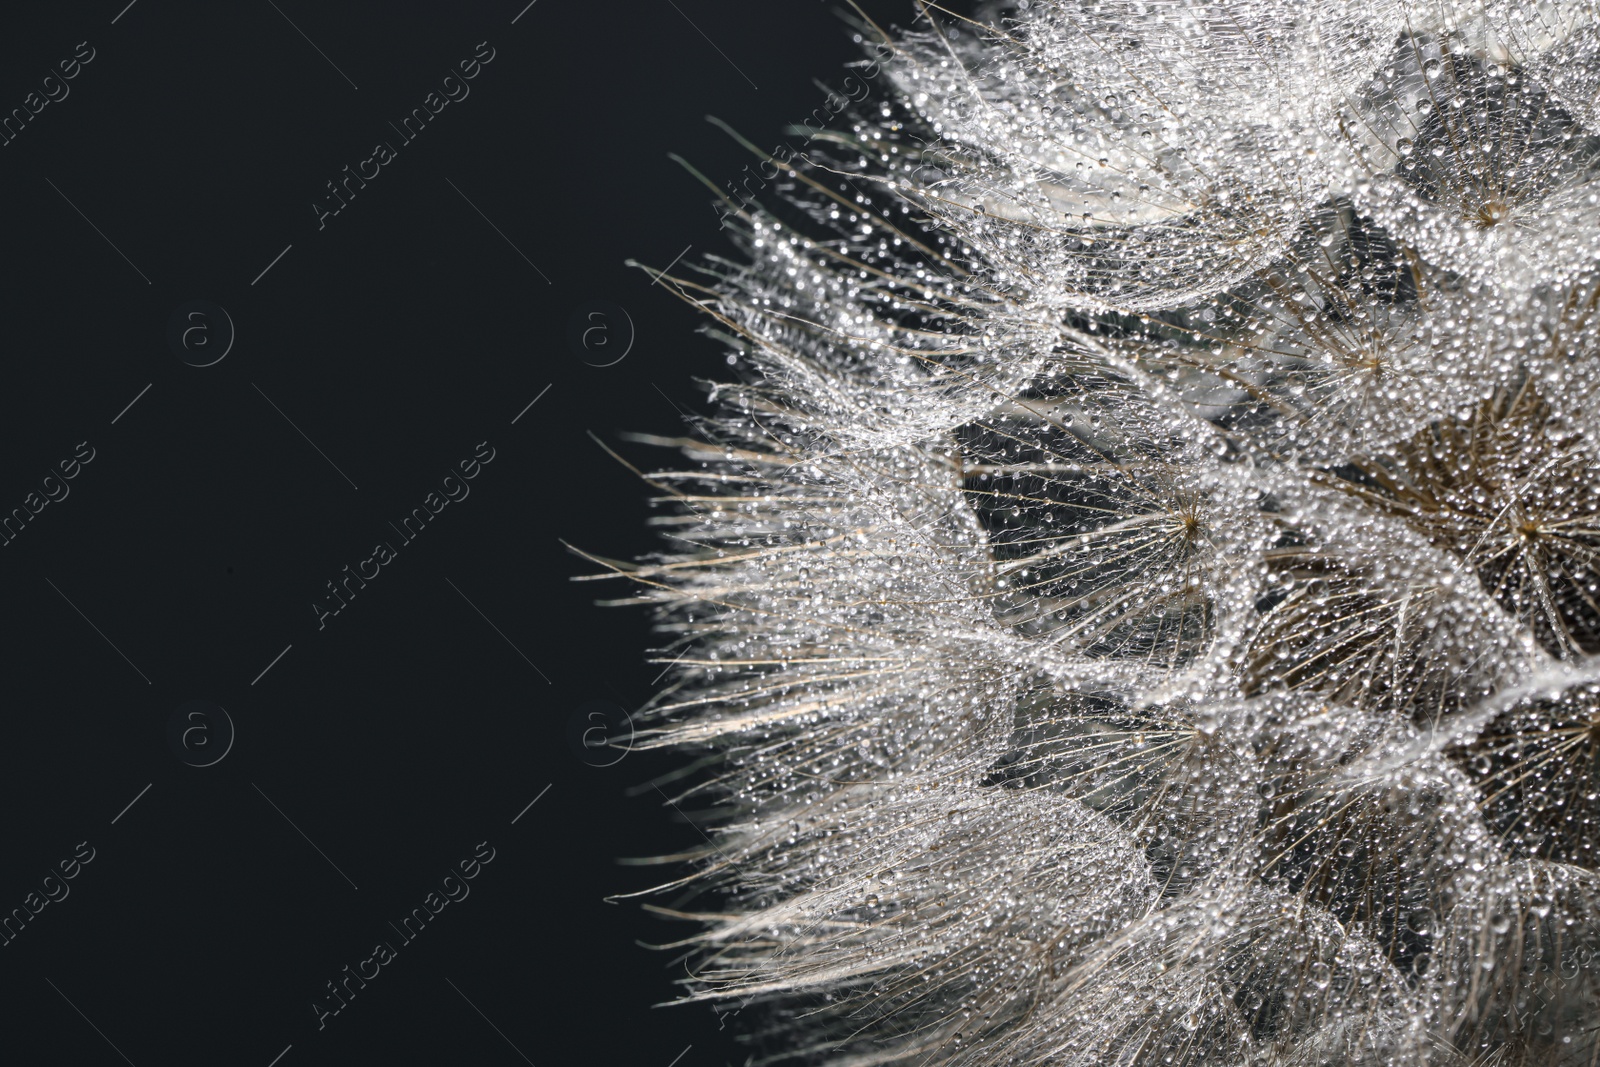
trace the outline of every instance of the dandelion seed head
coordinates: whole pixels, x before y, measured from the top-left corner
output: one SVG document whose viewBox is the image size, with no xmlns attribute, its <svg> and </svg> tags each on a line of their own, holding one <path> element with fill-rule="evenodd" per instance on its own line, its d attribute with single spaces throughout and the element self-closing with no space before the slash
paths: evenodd
<svg viewBox="0 0 1600 1067">
<path fill-rule="evenodd" d="M 642 743 L 699 753 L 706 769 L 674 798 L 700 801 L 710 842 L 686 881 L 697 887 L 687 999 L 762 1001 L 765 1021 L 747 1036 L 775 1056 L 856 1065 L 1591 1065 L 1600 1054 L 1600 144 L 1600 8 L 1587 0 L 1333 0 L 1017 0 L 969 22 L 935 10 L 886 43 L 887 93 L 787 165 L 773 201 L 739 209 L 738 257 L 704 261 L 692 291 L 746 376 L 719 387 L 679 466 L 654 473 L 667 549 L 617 572 L 657 611 L 675 684 L 648 709 Z"/>
</svg>

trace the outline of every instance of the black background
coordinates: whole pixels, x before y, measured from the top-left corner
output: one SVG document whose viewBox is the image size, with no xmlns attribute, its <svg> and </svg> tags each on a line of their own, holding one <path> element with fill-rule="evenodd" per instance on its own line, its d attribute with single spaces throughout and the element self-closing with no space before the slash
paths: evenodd
<svg viewBox="0 0 1600 1067">
<path fill-rule="evenodd" d="M 624 430 L 673 434 L 705 397 L 693 379 L 733 374 L 692 310 L 624 259 L 657 265 L 727 249 L 707 190 L 666 156 L 675 150 L 721 186 L 754 158 L 703 120 L 713 113 L 765 146 L 815 111 L 858 53 L 835 5 L 819 0 L 557 0 L 389 4 L 295 0 L 99 0 L 33 6 L 0 19 L 0 114 L 10 113 L 86 40 L 95 57 L 0 153 L 6 271 L 0 387 L 0 515 L 10 514 L 84 441 L 95 458 L 0 551 L 6 741 L 1 779 L 0 916 L 18 907 L 81 841 L 96 858 L 0 952 L 0 1056 L 12 1063 L 115 1064 L 590 1063 L 688 1067 L 743 1062 L 746 1052 L 709 1007 L 652 1007 L 674 996 L 682 962 L 638 947 L 688 932 L 605 895 L 644 888 L 661 872 L 618 866 L 617 858 L 671 852 L 698 837 L 654 792 L 624 795 L 674 762 L 643 751 L 596 769 L 569 742 L 569 722 L 595 699 L 635 710 L 654 690 L 645 612 L 594 606 L 611 589 L 569 579 L 596 570 L 561 543 L 624 559 L 652 549 L 645 485 L 590 440 L 591 431 L 645 467 L 673 457 L 619 440 Z M 342 1012 L 319 1025 L 311 1003 L 376 944 L 484 840 L 496 857 Z M 225 759 L 203 769 L 183 764 L 166 741 L 169 716 L 196 698 L 224 706 L 238 733 Z M 168 318 L 193 299 L 225 307 L 237 333 L 226 359 L 205 369 L 185 365 L 167 343 Z M 625 308 L 637 338 L 620 363 L 590 367 L 566 340 L 573 311 L 596 299 Z M 389 529 L 485 440 L 496 458 L 410 545 Z M 409 145 L 390 130 L 485 40 L 495 58 Z M 381 140 L 397 145 L 396 159 L 320 228 L 312 204 Z M 385 540 L 399 555 L 320 629 L 312 603 Z M 905 0 L 863 4 L 886 23 L 915 17 Z"/>
</svg>

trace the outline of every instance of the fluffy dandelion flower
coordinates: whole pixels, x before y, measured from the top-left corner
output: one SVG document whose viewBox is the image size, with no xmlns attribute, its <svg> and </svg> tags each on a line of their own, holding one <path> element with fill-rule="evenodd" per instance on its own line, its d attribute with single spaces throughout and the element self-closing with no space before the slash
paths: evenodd
<svg viewBox="0 0 1600 1067">
<path fill-rule="evenodd" d="M 1600 1063 L 1600 465 L 1600 8 L 1587 0 L 1016 0 L 973 22 L 950 17 L 886 40 L 892 94 L 778 169 L 781 196 L 736 210 L 738 254 L 668 280 L 751 369 L 683 442 L 684 464 L 654 474 L 669 551 L 613 570 L 658 611 L 677 681 L 651 708 L 647 743 L 698 753 L 702 772 L 673 799 L 701 801 L 710 842 L 681 882 L 702 895 L 662 910 L 696 924 L 686 998 L 765 1005 L 751 1039 L 773 1056 L 851 1065 L 1589 1065 Z"/>
</svg>

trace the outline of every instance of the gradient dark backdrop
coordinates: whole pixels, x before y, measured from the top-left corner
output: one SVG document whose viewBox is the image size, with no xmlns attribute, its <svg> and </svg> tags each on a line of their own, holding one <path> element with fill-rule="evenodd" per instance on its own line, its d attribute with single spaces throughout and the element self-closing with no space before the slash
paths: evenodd
<svg viewBox="0 0 1600 1067">
<path fill-rule="evenodd" d="M 648 621 L 639 609 L 602 609 L 561 539 L 621 559 L 649 550 L 644 486 L 586 436 L 679 431 L 679 411 L 704 404 L 692 378 L 730 373 L 691 311 L 623 259 L 664 266 L 681 253 L 726 251 L 708 192 L 666 157 L 675 150 L 720 185 L 753 159 L 702 118 L 713 113 L 765 146 L 818 109 L 856 51 L 834 5 L 816 0 L 457 1 L 447 4 L 287 0 L 73 0 L 0 16 L 0 115 L 19 107 L 85 41 L 95 56 L 0 152 L 6 274 L 0 389 L 0 516 L 22 507 L 83 441 L 95 456 L 0 552 L 4 720 L 0 916 L 18 907 L 82 841 L 96 856 L 0 952 L 0 1059 L 37 1064 L 623 1063 L 654 1067 L 741 1063 L 746 1053 L 708 1007 L 653 1008 L 675 994 L 673 956 L 637 947 L 686 932 L 603 896 L 649 884 L 616 857 L 666 852 L 698 839 L 655 795 L 624 795 L 672 763 L 640 752 L 595 769 L 569 741 L 569 722 L 595 699 L 634 709 L 653 693 Z M 312 1003 L 430 892 L 481 841 L 496 851 L 469 889 L 319 1031 Z M 425 97 L 484 41 L 494 60 L 323 229 L 311 205 Z M 182 764 L 166 738 L 173 710 L 197 698 L 225 707 L 237 731 L 227 758 L 205 768 Z M 188 367 L 167 343 L 169 317 L 195 299 L 226 308 L 237 335 L 216 366 Z M 569 320 L 589 300 L 624 308 L 637 337 L 621 363 L 590 367 L 567 342 Z M 390 529 L 484 440 L 496 457 L 414 542 L 402 546 Z M 320 629 L 311 604 L 385 539 L 399 556 Z M 863 3 L 886 23 L 915 17 L 909 2 Z M 621 444 L 640 463 L 668 458 Z"/>
</svg>

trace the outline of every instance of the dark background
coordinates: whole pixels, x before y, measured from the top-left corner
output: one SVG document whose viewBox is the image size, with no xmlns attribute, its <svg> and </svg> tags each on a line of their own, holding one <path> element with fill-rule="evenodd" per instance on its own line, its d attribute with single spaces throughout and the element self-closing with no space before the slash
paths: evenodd
<svg viewBox="0 0 1600 1067">
<path fill-rule="evenodd" d="M 815 110 L 858 52 L 836 6 L 820 0 L 558 0 L 388 4 L 345 0 L 98 0 L 31 6 L 0 18 L 0 115 L 10 113 L 86 40 L 95 57 L 0 152 L 6 271 L 0 387 L 0 517 L 23 508 L 61 461 L 92 448 L 94 458 L 0 550 L 5 741 L 1 779 L 0 916 L 20 907 L 83 841 L 95 858 L 0 951 L 0 1058 L 33 1064 L 623 1063 L 657 1067 L 742 1063 L 747 1052 L 709 1007 L 653 1008 L 676 994 L 677 957 L 639 947 L 688 932 L 605 895 L 644 888 L 662 872 L 619 866 L 616 858 L 670 852 L 699 840 L 653 790 L 625 795 L 675 762 L 637 751 L 604 768 L 571 737 L 597 699 L 633 711 L 656 689 L 644 611 L 594 606 L 610 588 L 569 580 L 595 570 L 560 542 L 619 559 L 650 551 L 645 485 L 590 440 L 591 431 L 645 467 L 673 456 L 621 441 L 623 431 L 679 433 L 682 410 L 705 406 L 694 378 L 734 374 L 689 307 L 625 263 L 728 251 L 707 190 L 666 157 L 675 150 L 721 186 L 754 159 L 703 120 L 711 112 L 767 147 Z M 175 708 L 194 699 L 223 707 L 237 732 L 226 757 L 205 768 L 182 763 L 166 732 Z M 225 308 L 237 335 L 224 360 L 190 367 L 167 341 L 173 311 L 195 299 Z M 390 930 L 483 841 L 496 857 L 411 945 Z M 410 545 L 390 530 L 485 440 L 496 457 Z M 495 57 L 411 144 L 390 130 L 485 40 Z M 312 1002 L 386 939 L 399 955 L 320 1031 Z M 312 204 L 382 139 L 397 157 L 320 229 Z M 384 540 L 399 556 L 320 628 L 312 604 Z M 588 301 L 604 301 L 605 350 L 573 348 L 568 323 Z M 906 0 L 862 4 L 885 23 L 915 17 Z M 227 730 L 213 714 L 201 736 L 218 751 Z M 201 336 L 220 345 L 225 327 L 208 311 Z"/>
</svg>

